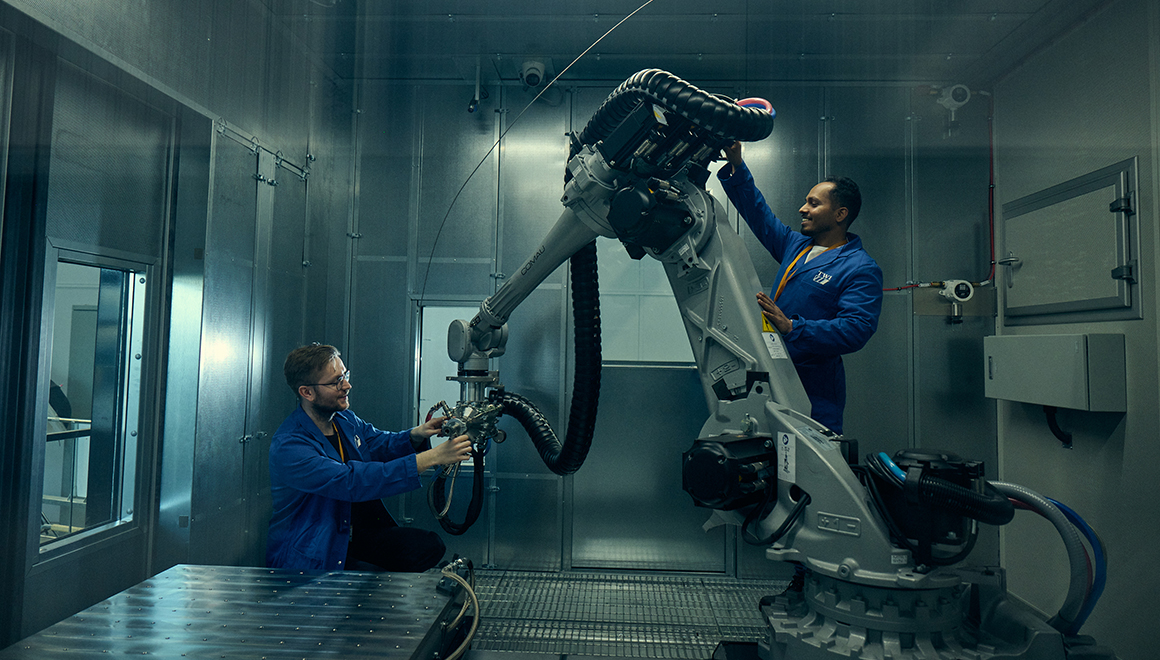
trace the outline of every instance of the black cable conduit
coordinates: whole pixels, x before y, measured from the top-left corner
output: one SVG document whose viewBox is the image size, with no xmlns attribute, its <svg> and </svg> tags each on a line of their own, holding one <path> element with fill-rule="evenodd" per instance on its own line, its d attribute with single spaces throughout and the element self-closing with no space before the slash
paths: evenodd
<svg viewBox="0 0 1160 660">
<path fill-rule="evenodd" d="M 590 448 L 595 422 L 600 389 L 601 355 L 598 283 L 596 263 L 596 245 L 594 240 L 575 253 L 570 259 L 575 341 L 575 362 L 572 401 L 565 442 L 561 444 L 547 420 L 531 401 L 515 393 L 499 391 L 495 393 L 504 413 L 516 419 L 530 436 L 546 466 L 553 472 L 562 476 L 575 472 L 583 463 Z"/>
<path fill-rule="evenodd" d="M 989 483 L 985 485 L 987 493 L 983 494 L 936 477 L 924 476 L 916 483 L 907 482 L 903 490 L 913 489 L 918 502 L 940 509 L 953 512 L 986 524 L 995 525 L 1005 525 L 1014 518 L 1014 508 L 1008 498 L 997 490 Z"/>
<path fill-rule="evenodd" d="M 704 91 L 665 71 L 657 69 L 645 69 L 633 75 L 615 89 L 598 109 L 579 136 L 580 146 L 593 144 L 609 135 L 643 99 L 653 101 L 723 139 L 746 141 L 756 141 L 766 138 L 773 130 L 773 117 L 762 109 L 739 106 L 731 100 Z"/>
<path fill-rule="evenodd" d="M 483 456 L 473 445 L 472 454 L 474 469 L 472 496 L 463 522 L 457 523 L 447 517 L 438 515 L 448 503 L 444 485 L 447 477 L 446 473 L 441 470 L 435 480 L 428 488 L 428 504 L 430 509 L 436 516 L 441 527 L 451 535 L 463 535 L 476 521 L 481 511 L 483 502 L 484 468 L 484 461 Z"/>
</svg>

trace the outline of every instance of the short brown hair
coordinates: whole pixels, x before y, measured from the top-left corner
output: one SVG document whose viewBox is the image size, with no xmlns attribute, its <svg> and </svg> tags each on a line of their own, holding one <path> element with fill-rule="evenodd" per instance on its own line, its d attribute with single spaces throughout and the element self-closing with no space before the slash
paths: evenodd
<svg viewBox="0 0 1160 660">
<path fill-rule="evenodd" d="M 297 396 L 299 386 L 314 384 L 320 372 L 333 360 L 341 355 L 337 348 L 333 346 L 315 343 L 299 347 L 289 353 L 284 364 L 284 375 L 287 383 Z"/>
</svg>

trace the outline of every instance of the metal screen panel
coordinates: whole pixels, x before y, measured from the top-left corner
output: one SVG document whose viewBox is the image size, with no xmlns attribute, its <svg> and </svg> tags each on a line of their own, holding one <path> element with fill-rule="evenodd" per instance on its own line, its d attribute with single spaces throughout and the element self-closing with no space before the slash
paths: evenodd
<svg viewBox="0 0 1160 660">
<path fill-rule="evenodd" d="M 562 401 L 564 383 L 571 387 L 571 331 L 565 333 L 562 315 L 563 293 L 559 287 L 541 284 L 509 318 L 509 336 L 506 353 L 494 363 L 507 390 L 530 399 L 544 415 L 563 443 L 567 431 L 566 417 L 563 412 L 567 403 Z M 551 474 L 525 431 L 506 415 L 501 421 L 501 428 L 507 430 L 509 440 L 495 448 L 491 465 L 500 473 L 518 473 Z"/>
<path fill-rule="evenodd" d="M 500 190 L 502 205 L 502 238 L 500 271 L 512 275 L 540 246 L 544 238 L 564 210 L 560 200 L 563 189 L 563 178 L 568 153 L 567 132 L 568 103 L 553 107 L 541 102 L 528 106 L 537 90 L 522 91 L 518 88 L 506 87 L 503 91 L 505 103 L 511 110 L 508 122 L 526 108 L 518 123 L 511 124 L 503 142 Z M 545 283 L 563 282 L 567 268 L 565 263 Z"/>
<path fill-rule="evenodd" d="M 422 152 L 420 163 L 417 251 L 415 261 L 415 287 L 427 297 L 437 298 L 473 291 L 491 292 L 496 247 L 496 161 L 500 156 L 498 150 L 489 152 L 496 138 L 494 114 L 467 114 L 463 108 L 462 89 L 455 87 L 429 87 L 424 90 L 419 107 L 422 114 Z M 431 258 L 430 282 L 426 281 L 428 262 Z"/>
<path fill-rule="evenodd" d="M 48 235 L 88 246 L 116 249 L 137 254 L 160 257 L 166 219 L 170 145 L 172 141 L 172 118 L 88 73 L 62 61 L 58 72 L 53 121 L 53 137 L 48 210 Z"/>
<path fill-rule="evenodd" d="M 196 448 L 190 528 L 190 560 L 215 564 L 238 562 L 245 553 L 248 541 L 240 531 L 246 528 L 243 440 L 245 435 L 250 385 L 253 289 L 257 212 L 255 189 L 256 156 L 247 149 L 228 140 L 219 140 L 213 170 L 213 203 L 206 241 L 203 304 L 203 325 Z"/>
<path fill-rule="evenodd" d="M 409 265 L 402 259 L 382 259 L 362 258 L 354 263 L 357 287 L 352 297 L 350 347 L 338 346 L 344 353 L 344 362 L 352 372 L 350 400 L 353 411 L 367 421 L 384 430 L 399 430 L 413 426 L 415 421 L 413 410 L 415 403 L 410 385 L 415 368 L 416 355 L 410 331 L 411 303 L 406 294 L 405 278 Z M 339 344 L 341 337 L 306 339 Z"/>
<path fill-rule="evenodd" d="M 563 480 L 551 473 L 521 476 L 513 475 L 501 475 L 496 480 L 497 491 L 494 499 L 495 521 L 495 536 L 490 563 L 495 566 L 510 569 L 545 571 L 559 571 L 562 567 L 561 550 L 562 524 L 561 520 Z"/>
<path fill-rule="evenodd" d="M 420 154 L 422 117 L 417 109 L 417 99 L 425 88 L 377 83 L 370 81 L 362 88 L 366 102 L 359 113 L 360 137 L 359 195 L 356 201 L 359 210 L 357 250 L 360 256 L 389 257 L 406 257 L 414 236 L 414 214 L 418 208 L 418 200 L 415 195 L 420 175 L 428 169 L 418 167 Z M 425 222 L 434 222 L 439 212 L 436 207 Z M 429 254 L 424 253 L 418 262 L 425 269 Z M 430 166 L 437 172 L 440 164 L 434 163 Z"/>
<path fill-rule="evenodd" d="M 708 413 L 697 372 L 693 368 L 615 367 L 606 365 L 602 372 L 600 407 L 592 447 L 584 466 L 573 477 L 572 565 L 578 567 L 725 572 L 725 532 L 720 526 L 704 532 L 701 527 L 712 511 L 695 506 L 681 487 L 681 456 L 699 435 Z"/>
</svg>

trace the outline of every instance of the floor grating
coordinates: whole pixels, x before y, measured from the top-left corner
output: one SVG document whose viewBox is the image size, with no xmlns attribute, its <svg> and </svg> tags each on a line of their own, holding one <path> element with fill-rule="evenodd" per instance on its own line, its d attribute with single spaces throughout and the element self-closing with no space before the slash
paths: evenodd
<svg viewBox="0 0 1160 660">
<path fill-rule="evenodd" d="M 784 590 L 786 581 L 742 580 L 720 577 L 625 575 L 610 573 L 564 574 L 490 570 L 476 572 L 476 589 L 483 614 L 472 648 L 478 650 L 611 657 L 703 660 L 709 658 L 720 641 L 759 641 L 767 630 L 757 608 L 761 597 Z"/>
</svg>

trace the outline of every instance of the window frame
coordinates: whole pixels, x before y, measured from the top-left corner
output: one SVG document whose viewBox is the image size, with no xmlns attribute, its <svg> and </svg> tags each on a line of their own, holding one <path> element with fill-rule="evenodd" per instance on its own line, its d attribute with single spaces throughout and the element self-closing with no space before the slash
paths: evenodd
<svg viewBox="0 0 1160 660">
<path fill-rule="evenodd" d="M 30 485 L 29 537 L 30 565 L 37 566 L 76 552 L 94 549 L 127 535 L 142 535 L 150 529 L 154 474 L 152 467 L 155 433 L 148 430 L 156 427 L 153 410 L 156 398 L 151 374 L 156 372 L 151 359 L 156 353 L 158 315 L 162 283 L 157 281 L 158 265 L 154 258 L 107 249 L 94 249 L 49 238 L 46 248 L 40 330 L 41 339 L 37 381 L 34 436 L 36 440 Z M 117 516 L 99 525 L 72 534 L 41 546 L 39 528 L 44 485 L 49 386 L 51 377 L 58 263 L 62 262 L 97 268 L 121 270 L 145 279 L 145 291 L 140 295 L 140 317 L 127 319 L 137 337 L 126 348 L 129 363 L 137 363 L 127 371 L 125 380 L 118 384 L 118 396 L 125 409 L 118 426 L 119 442 L 134 430 L 135 457 L 122 459 L 123 467 L 132 464 L 135 477 L 128 517 Z M 132 378 L 136 380 L 137 397 L 133 403 L 127 400 L 126 391 Z M 125 494 L 122 481 L 114 500 L 114 508 L 126 507 L 121 502 Z"/>
</svg>

